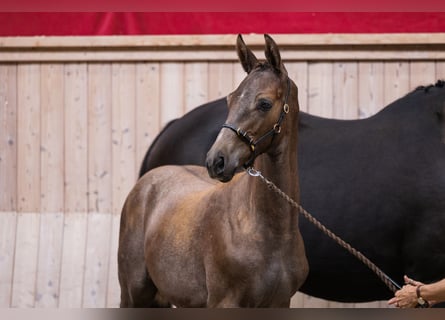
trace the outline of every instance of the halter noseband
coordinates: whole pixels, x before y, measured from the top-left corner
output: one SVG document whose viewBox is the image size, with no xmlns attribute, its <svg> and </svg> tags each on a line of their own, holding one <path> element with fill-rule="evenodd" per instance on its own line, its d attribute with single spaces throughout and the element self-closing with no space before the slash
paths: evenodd
<svg viewBox="0 0 445 320">
<path fill-rule="evenodd" d="M 230 124 L 226 123 L 222 124 L 222 128 L 227 128 L 235 132 L 240 139 L 249 146 L 252 154 L 250 158 L 244 165 L 246 168 L 251 166 L 257 155 L 255 151 L 256 147 L 259 143 L 267 138 L 272 135 L 272 140 L 275 135 L 281 133 L 281 125 L 283 121 L 285 116 L 289 111 L 289 106 L 287 102 L 289 97 L 290 91 L 290 80 L 291 79 L 287 78 L 287 91 L 284 103 L 283 108 L 278 119 L 273 128 L 268 131 L 255 141 L 253 137 L 249 136 L 247 132 L 238 127 L 238 128 Z"/>
</svg>

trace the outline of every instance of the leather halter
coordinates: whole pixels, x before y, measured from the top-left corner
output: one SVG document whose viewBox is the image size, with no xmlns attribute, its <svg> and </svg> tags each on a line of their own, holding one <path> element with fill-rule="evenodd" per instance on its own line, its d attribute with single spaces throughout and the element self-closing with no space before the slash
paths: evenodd
<svg viewBox="0 0 445 320">
<path fill-rule="evenodd" d="M 290 91 L 290 80 L 291 79 L 287 78 L 287 91 L 284 103 L 283 108 L 278 119 L 273 128 L 268 131 L 256 140 L 252 137 L 245 131 L 238 127 L 238 128 L 230 124 L 226 123 L 222 124 L 222 128 L 227 128 L 231 130 L 236 133 L 241 140 L 248 145 L 251 151 L 251 156 L 249 160 L 244 164 L 244 167 L 250 167 L 253 163 L 257 155 L 256 152 L 256 146 L 261 142 L 270 136 L 272 136 L 272 140 L 275 135 L 281 133 L 281 125 L 283 121 L 285 116 L 289 111 L 289 106 L 287 102 L 289 97 Z"/>
</svg>

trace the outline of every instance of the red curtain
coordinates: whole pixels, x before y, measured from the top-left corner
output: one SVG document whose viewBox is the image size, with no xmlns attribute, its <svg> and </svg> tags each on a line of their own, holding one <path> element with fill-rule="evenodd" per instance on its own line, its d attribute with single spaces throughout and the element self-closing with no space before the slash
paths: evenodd
<svg viewBox="0 0 445 320">
<path fill-rule="evenodd" d="M 24 36 L 45 35 L 49 36 L 80 35 L 132 35 L 189 34 L 265 33 L 378 33 L 445 32 L 445 12 L 360 12 L 356 13 L 346 12 L 337 13 L 333 12 L 268 12 L 245 13 L 241 12 L 130 12 L 71 12 L 57 13 L 50 13 L 0 13 L 0 36 Z"/>
</svg>

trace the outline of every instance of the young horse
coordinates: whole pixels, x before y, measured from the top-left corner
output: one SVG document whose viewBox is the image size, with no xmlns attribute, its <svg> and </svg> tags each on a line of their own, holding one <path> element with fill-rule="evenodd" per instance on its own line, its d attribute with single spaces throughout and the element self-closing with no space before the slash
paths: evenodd
<svg viewBox="0 0 445 320">
<path fill-rule="evenodd" d="M 239 35 L 237 41 L 237 52 L 244 70 L 249 74 L 228 98 L 229 112 L 227 120 L 207 156 L 207 169 L 196 166 L 165 166 L 152 170 L 140 179 L 128 196 L 122 212 L 118 256 L 119 278 L 121 289 L 121 307 L 176 305 L 182 307 L 288 307 L 292 296 L 305 280 L 308 270 L 303 241 L 298 228 L 298 213 L 277 195 L 269 190 L 263 182 L 239 171 L 256 160 L 257 167 L 286 193 L 298 201 L 299 193 L 297 165 L 297 130 L 299 109 L 296 86 L 288 77 L 275 42 L 265 34 L 267 62 L 260 63 Z"/>
</svg>

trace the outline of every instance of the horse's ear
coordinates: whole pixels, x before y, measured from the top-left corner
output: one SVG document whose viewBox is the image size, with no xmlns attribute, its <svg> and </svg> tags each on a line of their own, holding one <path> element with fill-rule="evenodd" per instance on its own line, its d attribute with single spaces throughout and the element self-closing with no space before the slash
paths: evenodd
<svg viewBox="0 0 445 320">
<path fill-rule="evenodd" d="M 264 34 L 264 36 L 266 43 L 265 54 L 266 58 L 270 65 L 276 69 L 276 70 L 284 73 L 288 73 L 287 72 L 282 62 L 280 53 L 278 47 L 275 42 L 268 34 Z"/>
<path fill-rule="evenodd" d="M 253 53 L 246 45 L 241 35 L 239 34 L 237 38 L 236 47 L 237 53 L 244 70 L 248 73 L 250 73 L 259 63 L 256 57 Z"/>
</svg>

